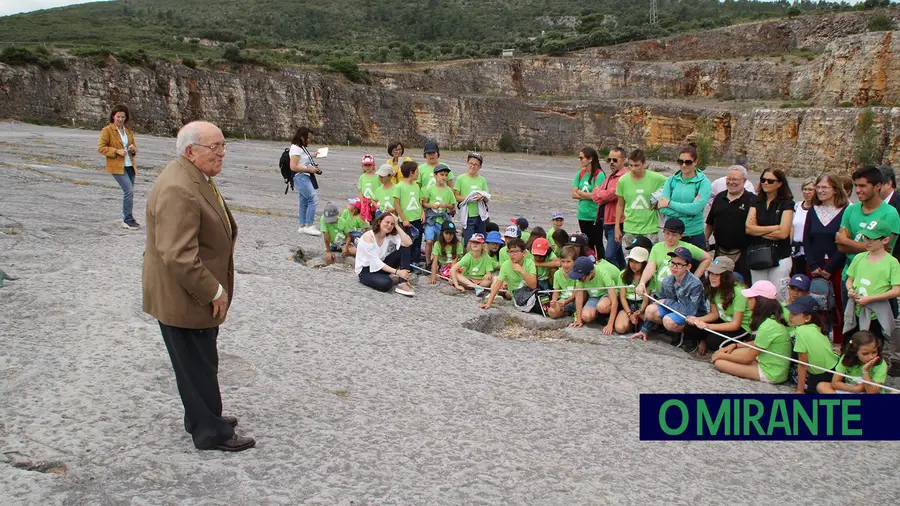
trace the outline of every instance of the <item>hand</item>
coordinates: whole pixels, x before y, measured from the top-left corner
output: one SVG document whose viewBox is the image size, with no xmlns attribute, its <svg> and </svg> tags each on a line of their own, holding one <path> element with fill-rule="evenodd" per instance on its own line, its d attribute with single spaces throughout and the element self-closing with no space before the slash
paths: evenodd
<svg viewBox="0 0 900 506">
<path fill-rule="evenodd" d="M 132 144 L 128 146 L 129 155 L 130 153 L 132 156 L 136 154 L 136 149 L 135 145 Z"/>
<path fill-rule="evenodd" d="M 479 307 L 482 309 L 489 309 L 492 307 L 492 303 L 490 302 L 485 302 L 485 303 L 480 305 Z"/>
<path fill-rule="evenodd" d="M 454 283 L 454 287 L 460 292 L 465 291 L 465 289 L 457 283 Z"/>
<path fill-rule="evenodd" d="M 573 328 L 578 328 L 583 326 L 583 322 L 579 319 L 568 324 L 568 327 Z"/>
<path fill-rule="evenodd" d="M 410 227 L 410 222 L 405 219 L 404 219 L 402 223 L 404 228 L 409 229 Z"/>
<path fill-rule="evenodd" d="M 648 339 L 647 334 L 643 332 L 637 332 L 631 336 L 631 339 L 642 339 L 645 343 Z"/>
<path fill-rule="evenodd" d="M 708 328 L 708 323 L 704 321 L 694 318 L 694 322 L 691 323 L 693 323 L 695 327 L 702 330 Z"/>
<path fill-rule="evenodd" d="M 613 335 L 614 331 L 614 323 L 615 322 L 611 321 L 600 331 L 605 335 Z"/>
<path fill-rule="evenodd" d="M 512 269 L 517 272 L 521 274 L 525 273 L 524 267 L 523 266 L 516 263 L 511 262 L 512 264 Z"/>
<path fill-rule="evenodd" d="M 435 275 L 433 274 L 430 279 L 429 282 L 430 285 L 434 285 L 437 284 L 437 280 Z"/>
<path fill-rule="evenodd" d="M 326 265 L 329 265 L 333 264 L 335 260 L 332 252 L 328 251 L 327 253 L 326 251 L 325 257 Z"/>
<path fill-rule="evenodd" d="M 864 365 L 862 369 L 864 374 L 865 372 L 867 375 L 870 371 L 871 367 L 875 365 L 875 363 L 881 358 L 877 356 L 871 360 Z"/>
<path fill-rule="evenodd" d="M 228 307 L 228 297 L 227 293 L 224 289 L 222 294 L 219 298 L 212 301 L 212 314 L 213 318 L 217 318 L 224 321 Z"/>
<path fill-rule="evenodd" d="M 847 294 L 848 292 L 848 297 L 854 299 L 854 300 L 857 299 L 857 295 L 854 289 L 853 288 L 849 288 Z"/>
<path fill-rule="evenodd" d="M 484 196 L 479 194 L 472 199 L 472 201 L 480 201 L 484 200 Z"/>
<path fill-rule="evenodd" d="M 857 305 L 861 306 L 865 306 L 874 301 L 872 296 L 862 296 L 856 299 L 856 301 Z"/>
<path fill-rule="evenodd" d="M 622 234 L 623 236 L 621 229 L 617 226 L 614 231 L 614 234 L 615 242 L 620 243 L 622 242 Z"/>
<path fill-rule="evenodd" d="M 125 149 L 118 149 L 114 152 L 119 156 L 125 157 L 126 153 Z"/>
<path fill-rule="evenodd" d="M 395 272 L 396 275 L 402 279 L 407 280 L 408 280 L 409 274 L 410 274 L 409 270 L 401 269 Z"/>
<path fill-rule="evenodd" d="M 639 316 L 638 312 L 633 312 L 629 317 L 630 322 L 635 325 L 637 325 L 640 319 Z"/>
<path fill-rule="evenodd" d="M 669 207 L 670 201 L 670 199 L 663 197 L 662 197 L 658 200 L 657 204 L 657 208 L 661 209 Z"/>
<path fill-rule="evenodd" d="M 635 293 L 638 295 L 642 296 L 646 294 L 646 287 L 644 283 L 639 283 L 635 288 Z"/>
</svg>

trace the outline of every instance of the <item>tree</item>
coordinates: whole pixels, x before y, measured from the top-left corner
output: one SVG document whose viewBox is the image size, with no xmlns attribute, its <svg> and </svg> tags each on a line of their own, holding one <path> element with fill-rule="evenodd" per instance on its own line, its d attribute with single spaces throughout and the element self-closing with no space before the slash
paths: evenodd
<svg viewBox="0 0 900 506">
<path fill-rule="evenodd" d="M 879 130 L 875 121 L 876 117 L 872 108 L 866 108 L 858 117 L 855 134 L 855 138 L 856 146 L 854 154 L 854 159 L 859 167 L 864 167 L 879 164 L 881 161 L 881 152 L 879 144 Z"/>
<path fill-rule="evenodd" d="M 698 157 L 697 169 L 704 169 L 708 166 L 713 145 L 715 140 L 713 133 L 713 120 L 708 117 L 699 117 L 696 123 L 696 130 L 695 143 L 697 147 Z"/>
<path fill-rule="evenodd" d="M 405 43 L 400 46 L 399 51 L 400 56 L 403 61 L 410 61 L 414 56 L 414 51 L 413 47 Z"/>
<path fill-rule="evenodd" d="M 240 50 L 235 44 L 229 44 L 225 46 L 223 54 L 224 59 L 235 63 L 239 63 L 243 61 L 243 57 Z"/>
</svg>

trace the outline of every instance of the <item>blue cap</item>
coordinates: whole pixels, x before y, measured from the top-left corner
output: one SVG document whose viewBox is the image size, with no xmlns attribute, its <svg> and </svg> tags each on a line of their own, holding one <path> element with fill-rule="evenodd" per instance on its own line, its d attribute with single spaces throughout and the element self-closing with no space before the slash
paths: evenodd
<svg viewBox="0 0 900 506">
<path fill-rule="evenodd" d="M 678 257 L 688 261 L 689 262 L 693 261 L 693 257 L 691 253 L 687 248 L 683 247 L 678 247 L 667 255 L 670 257 Z"/>
<path fill-rule="evenodd" d="M 555 211 L 557 212 L 553 212 L 552 215 L 551 220 L 562 219 L 564 219 L 564 213 L 560 211 Z"/>
<path fill-rule="evenodd" d="M 499 231 L 491 231 L 486 235 L 485 242 L 487 243 L 500 244 L 504 246 L 505 242 Z"/>
<path fill-rule="evenodd" d="M 797 288 L 805 292 L 809 292 L 811 283 L 809 278 L 802 274 L 795 274 L 791 279 L 788 286 Z"/>
<path fill-rule="evenodd" d="M 809 314 L 817 312 L 818 308 L 818 305 L 815 298 L 807 295 L 799 297 L 793 302 L 785 307 L 790 313 L 797 314 Z"/>
<path fill-rule="evenodd" d="M 443 171 L 450 172 L 451 172 L 451 170 L 448 165 L 447 165 L 443 163 L 438 163 L 434 168 L 432 173 L 436 174 Z"/>
<path fill-rule="evenodd" d="M 573 280 L 580 280 L 584 278 L 594 271 L 595 263 L 590 257 L 580 257 L 574 261 L 572 269 L 568 272 L 568 277 Z"/>
</svg>

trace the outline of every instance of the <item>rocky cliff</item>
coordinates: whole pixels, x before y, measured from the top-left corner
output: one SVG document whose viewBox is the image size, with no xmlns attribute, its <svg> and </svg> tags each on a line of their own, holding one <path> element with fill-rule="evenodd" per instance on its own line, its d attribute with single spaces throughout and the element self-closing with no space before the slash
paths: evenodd
<svg viewBox="0 0 900 506">
<path fill-rule="evenodd" d="M 897 32 L 865 33 L 865 15 L 854 14 L 752 24 L 658 41 L 634 43 L 556 58 L 545 57 L 368 67 L 371 85 L 352 84 L 337 76 L 294 70 L 267 72 L 248 67 L 227 72 L 157 62 L 148 67 L 130 67 L 111 60 L 101 69 L 92 61 L 73 61 L 68 71 L 0 65 L 0 117 L 100 128 L 112 104 L 123 103 L 130 105 L 138 131 L 171 134 L 187 121 L 203 118 L 217 123 L 231 135 L 287 139 L 298 125 L 313 125 L 327 141 L 381 144 L 394 137 L 419 146 L 427 137 L 456 148 L 496 149 L 504 133 L 530 152 L 571 153 L 586 145 L 655 147 L 665 154 L 694 136 L 698 117 L 712 117 L 717 150 L 723 156 L 746 148 L 752 168 L 779 167 L 796 174 L 816 174 L 826 169 L 847 170 L 854 150 L 856 125 L 862 106 L 875 105 L 881 146 L 889 160 L 900 155 L 898 110 L 890 107 L 900 102 L 900 62 L 892 49 Z M 800 47 L 815 48 L 819 53 L 771 55 Z M 700 59 L 667 61 L 680 54 Z M 733 58 L 743 51 L 765 56 Z"/>
</svg>

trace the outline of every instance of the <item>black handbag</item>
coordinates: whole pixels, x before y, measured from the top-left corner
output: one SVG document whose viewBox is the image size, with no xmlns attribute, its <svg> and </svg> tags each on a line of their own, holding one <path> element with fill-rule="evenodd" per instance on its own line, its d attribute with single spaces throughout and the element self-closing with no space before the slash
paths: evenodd
<svg viewBox="0 0 900 506">
<path fill-rule="evenodd" d="M 766 243 L 750 245 L 746 251 L 748 268 L 752 270 L 764 270 L 772 268 L 778 265 L 780 259 L 777 257 L 775 245 L 767 241 Z"/>
</svg>

